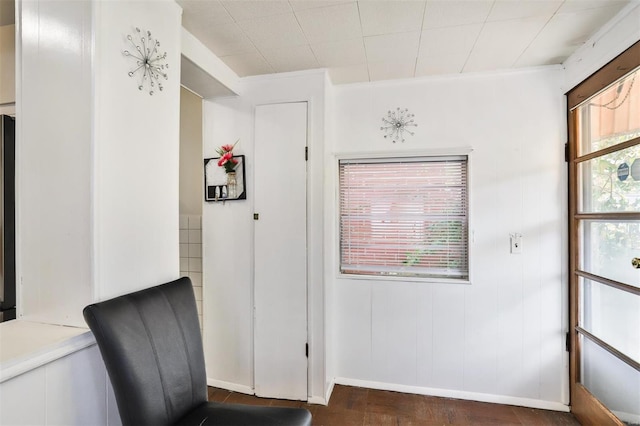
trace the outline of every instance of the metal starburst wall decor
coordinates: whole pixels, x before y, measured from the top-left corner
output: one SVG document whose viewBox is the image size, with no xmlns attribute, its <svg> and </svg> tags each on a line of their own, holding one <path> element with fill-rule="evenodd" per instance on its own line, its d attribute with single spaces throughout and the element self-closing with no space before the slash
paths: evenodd
<svg viewBox="0 0 640 426">
<path fill-rule="evenodd" d="M 135 34 L 127 36 L 128 41 L 135 49 L 135 51 L 124 50 L 122 54 L 135 60 L 136 64 L 135 68 L 128 72 L 129 77 L 139 76 L 138 90 L 148 90 L 149 95 L 154 95 L 156 87 L 160 91 L 164 90 L 160 79 L 168 80 L 168 76 L 165 70 L 170 67 L 166 63 L 167 52 L 159 53 L 160 42 L 153 38 L 150 31 L 143 32 L 139 28 L 135 28 Z"/>
<path fill-rule="evenodd" d="M 408 127 L 417 127 L 417 123 L 414 122 L 414 114 L 409 113 L 408 109 L 402 109 L 398 108 L 394 111 L 388 110 L 387 116 L 382 118 L 384 125 L 380 129 L 385 133 L 383 138 L 390 138 L 394 143 L 398 141 L 404 142 L 404 132 L 406 132 L 413 136 L 414 132 L 410 131 Z"/>
</svg>

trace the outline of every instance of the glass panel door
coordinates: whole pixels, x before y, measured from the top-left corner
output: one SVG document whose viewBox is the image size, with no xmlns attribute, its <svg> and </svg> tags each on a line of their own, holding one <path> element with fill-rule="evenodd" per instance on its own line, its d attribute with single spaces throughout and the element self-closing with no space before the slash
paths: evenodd
<svg viewBox="0 0 640 426">
<path fill-rule="evenodd" d="M 640 425 L 640 68 L 636 68 L 613 82 L 572 109 L 569 116 L 570 137 L 571 297 L 571 375 L 572 409 L 580 421 L 589 424 Z"/>
</svg>

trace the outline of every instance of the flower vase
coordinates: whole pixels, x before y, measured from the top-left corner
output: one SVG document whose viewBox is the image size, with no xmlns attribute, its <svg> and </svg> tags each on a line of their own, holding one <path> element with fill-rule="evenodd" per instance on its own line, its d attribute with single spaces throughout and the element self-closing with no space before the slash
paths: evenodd
<svg viewBox="0 0 640 426">
<path fill-rule="evenodd" d="M 238 198 L 237 197 L 237 187 L 236 172 L 234 171 L 229 171 L 231 172 L 227 172 L 226 179 L 227 177 L 227 198 L 232 199 Z"/>
</svg>

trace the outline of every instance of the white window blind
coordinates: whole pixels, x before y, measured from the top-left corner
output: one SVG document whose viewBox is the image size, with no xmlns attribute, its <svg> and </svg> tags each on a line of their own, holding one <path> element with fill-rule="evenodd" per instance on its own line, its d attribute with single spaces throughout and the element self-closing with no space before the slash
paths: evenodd
<svg viewBox="0 0 640 426">
<path fill-rule="evenodd" d="M 358 160 L 339 160 L 339 185 L 341 272 L 347 274 L 426 277 L 468 280 L 468 233 L 467 156 Z"/>
</svg>

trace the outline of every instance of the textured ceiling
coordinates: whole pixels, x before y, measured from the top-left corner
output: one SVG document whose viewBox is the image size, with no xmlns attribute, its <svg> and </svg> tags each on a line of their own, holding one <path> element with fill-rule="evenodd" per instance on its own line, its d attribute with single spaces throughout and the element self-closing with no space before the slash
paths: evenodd
<svg viewBox="0 0 640 426">
<path fill-rule="evenodd" d="M 183 8 L 183 26 L 202 42 L 240 76 L 245 76 L 328 67 L 332 81 L 336 84 L 504 69 L 561 63 L 627 4 L 630 0 L 428 0 L 424 1 L 396 0 L 372 0 L 350 1 L 328 0 L 251 1 L 247 0 L 176 0 Z"/>
</svg>

